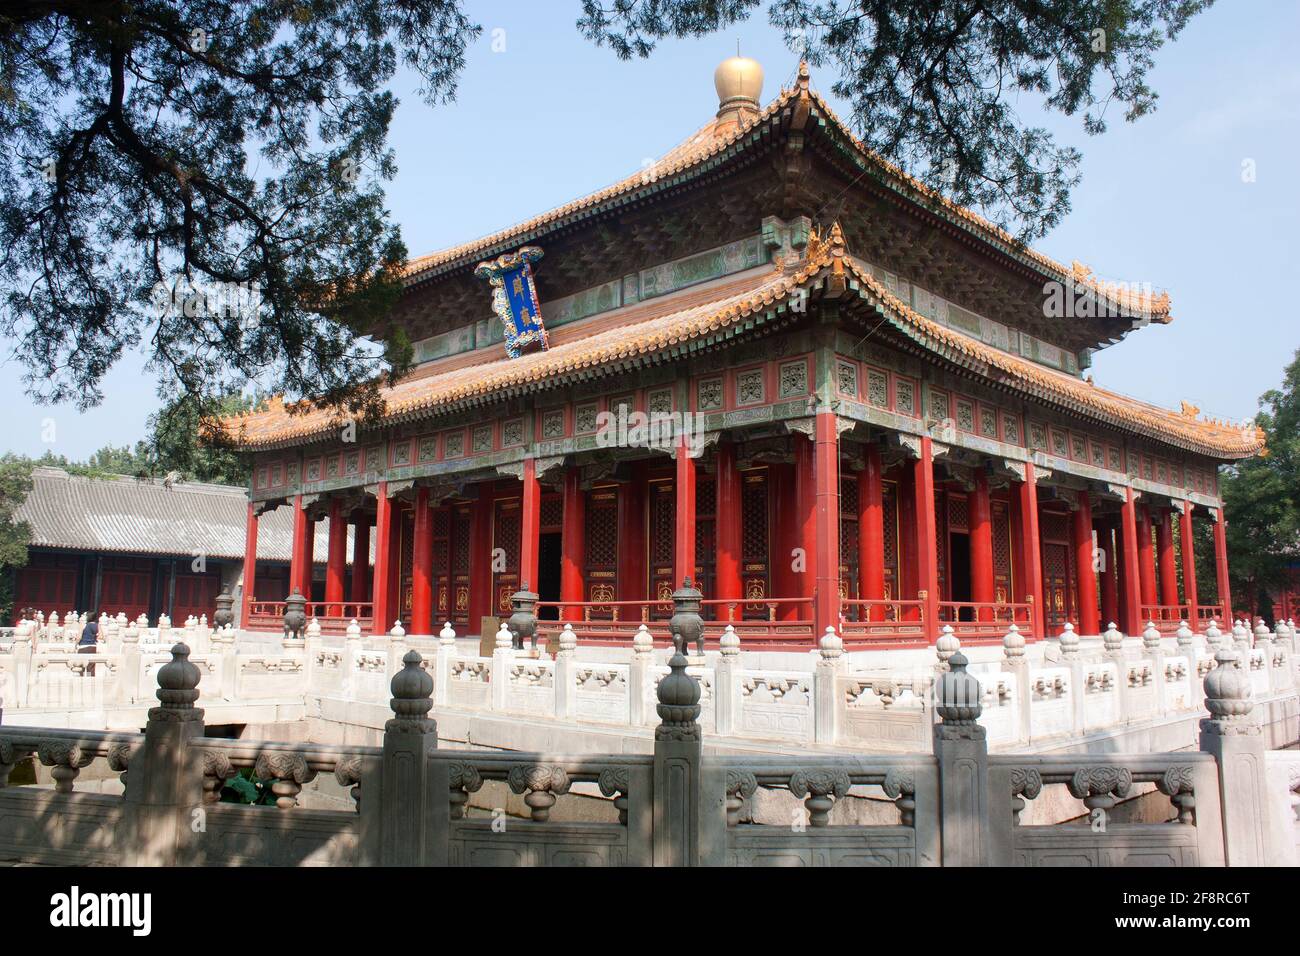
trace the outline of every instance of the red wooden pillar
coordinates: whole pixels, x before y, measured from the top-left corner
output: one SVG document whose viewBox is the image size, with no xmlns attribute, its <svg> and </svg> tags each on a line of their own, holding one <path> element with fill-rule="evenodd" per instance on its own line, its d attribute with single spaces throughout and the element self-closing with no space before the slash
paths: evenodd
<svg viewBox="0 0 1300 956">
<path fill-rule="evenodd" d="M 1115 530 L 1111 522 L 1103 522 L 1098 532 L 1102 556 L 1102 566 L 1100 570 L 1101 586 L 1101 620 L 1098 626 L 1105 626 L 1112 622 L 1119 622 L 1119 605 L 1117 584 L 1118 578 L 1118 564 L 1114 541 Z"/>
<path fill-rule="evenodd" d="M 695 460 L 690 455 L 686 439 L 683 435 L 679 440 L 676 450 L 676 465 L 675 486 L 676 501 L 675 516 L 674 585 L 679 588 L 688 577 L 694 581 L 696 576 L 695 543 Z"/>
<path fill-rule="evenodd" d="M 254 503 L 250 501 L 247 506 L 245 555 L 243 569 L 243 588 L 241 602 L 240 627 L 248 628 L 251 605 L 255 600 L 258 527 L 259 518 Z"/>
<path fill-rule="evenodd" d="M 432 510 L 429 504 L 429 491 L 427 487 L 416 487 L 416 493 L 413 529 L 412 597 L 410 631 L 414 635 L 431 635 L 433 631 L 432 610 L 433 604 L 432 555 Z"/>
<path fill-rule="evenodd" d="M 1035 471 L 1033 462 L 1025 462 L 1025 479 L 1019 486 L 1017 492 L 1019 518 L 1021 562 L 1024 597 L 1031 605 L 1031 620 L 1035 639 L 1042 640 L 1046 635 L 1046 631 L 1038 508 Z"/>
<path fill-rule="evenodd" d="M 388 609 L 395 623 L 400 620 L 404 622 L 404 626 L 410 623 L 405 617 L 401 599 L 402 559 L 402 536 L 404 521 L 404 508 L 400 501 L 395 501 L 392 506 L 391 529 L 389 539 L 388 562 Z"/>
<path fill-rule="evenodd" d="M 922 602 L 923 619 L 928 632 L 927 641 L 938 637 L 938 571 L 932 439 L 925 435 L 921 440 L 921 455 L 913 464 L 913 492 L 916 536 L 913 543 L 916 550 L 917 596 Z"/>
<path fill-rule="evenodd" d="M 977 617 L 979 621 L 991 621 L 993 617 L 992 605 L 995 600 L 995 576 L 993 546 L 991 502 L 987 474 L 981 467 L 973 470 L 973 488 L 968 498 L 971 600 L 977 604 L 991 606 L 978 608 Z"/>
<path fill-rule="evenodd" d="M 918 550 L 916 544 L 918 537 L 915 505 L 917 500 L 914 490 L 915 478 L 915 467 L 900 466 L 898 490 L 899 533 L 898 537 L 899 559 L 899 599 L 917 600 L 919 590 L 924 589 L 918 574 Z M 909 606 L 901 615 L 905 621 L 919 621 L 921 613 Z"/>
<path fill-rule="evenodd" d="M 1101 633 L 1098 608 L 1096 564 L 1093 537 L 1093 526 L 1090 500 L 1088 491 L 1078 491 L 1078 508 L 1072 514 L 1072 532 L 1077 579 L 1077 590 L 1079 613 L 1079 632 L 1086 635 L 1096 635 Z"/>
<path fill-rule="evenodd" d="M 816 596 L 814 612 L 814 641 L 818 640 L 828 627 L 840 628 L 840 521 L 839 437 L 836 415 L 829 411 L 817 412 L 815 420 L 816 442 L 814 460 L 816 491 L 815 529 L 817 550 L 816 571 Z"/>
<path fill-rule="evenodd" d="M 577 467 L 569 467 L 565 474 L 563 489 L 563 512 L 560 598 L 561 602 L 581 602 L 586 600 L 583 577 L 585 562 L 585 501 L 581 485 L 581 470 Z M 565 607 L 561 616 L 563 620 L 581 621 L 583 616 L 581 607 Z"/>
<path fill-rule="evenodd" d="M 795 526 L 797 533 L 796 542 L 790 554 L 781 558 L 789 563 L 795 590 L 791 596 L 810 600 L 815 599 L 817 575 L 817 509 L 814 441 L 794 436 L 794 490 L 793 501 Z M 790 610 L 790 617 L 798 617 L 803 613 Z"/>
<path fill-rule="evenodd" d="M 1140 618 L 1141 590 L 1139 568 L 1139 538 L 1136 498 L 1133 488 L 1128 488 L 1125 501 L 1121 511 L 1122 563 L 1121 567 L 1123 576 L 1122 589 L 1123 602 L 1120 625 L 1123 632 L 1131 636 L 1141 634 L 1143 627 Z"/>
<path fill-rule="evenodd" d="M 350 600 L 355 603 L 365 602 L 369 593 L 370 563 L 370 521 L 365 515 L 356 515 L 353 536 L 353 556 Z"/>
<path fill-rule="evenodd" d="M 1187 614 L 1190 626 L 1195 629 L 1197 625 L 1198 613 L 1197 607 L 1198 601 L 1194 547 L 1193 506 L 1191 501 L 1185 501 L 1180 516 L 1180 537 L 1184 592 L 1185 602 L 1188 606 Z"/>
<path fill-rule="evenodd" d="M 344 599 L 344 578 L 346 566 L 347 521 L 342 512 L 342 500 L 333 497 L 330 501 L 329 515 L 328 553 L 324 600 L 332 606 L 327 608 L 327 616 L 338 617 L 342 615 L 343 609 L 340 604 Z"/>
<path fill-rule="evenodd" d="M 523 590 L 536 592 L 539 584 L 538 577 L 540 539 L 540 485 L 536 475 L 536 459 L 527 457 L 523 463 L 520 567 L 520 581 Z"/>
<path fill-rule="evenodd" d="M 391 611 L 389 603 L 390 553 L 390 540 L 392 536 L 392 506 L 388 497 L 386 481 L 381 481 L 378 486 L 376 497 L 375 549 L 372 592 L 373 608 L 373 632 L 377 635 L 385 634 L 392 625 Z"/>
<path fill-rule="evenodd" d="M 475 634 L 481 629 L 482 617 L 492 615 L 494 611 L 492 588 L 492 541 L 494 500 L 489 492 L 489 486 L 479 485 L 480 494 L 471 506 L 470 551 L 469 562 L 470 592 L 468 608 L 469 630 Z"/>
<path fill-rule="evenodd" d="M 866 466 L 859 479 L 859 593 L 862 600 L 883 600 L 885 595 L 884 532 L 883 509 L 883 473 L 879 446 L 873 442 L 866 448 Z M 884 620 L 883 609 L 876 608 L 868 618 L 874 620 Z"/>
<path fill-rule="evenodd" d="M 301 495 L 295 495 L 293 501 L 293 522 L 292 547 L 289 582 L 289 592 L 297 591 L 309 597 L 303 590 L 303 571 L 304 561 L 309 562 L 310 558 L 305 552 L 307 538 L 306 531 L 307 519 Z"/>
<path fill-rule="evenodd" d="M 642 601 L 653 596 L 648 594 L 646 530 L 647 523 L 646 494 L 646 481 L 644 463 L 638 462 L 632 466 L 632 480 L 618 487 L 617 500 L 618 550 L 619 560 L 616 595 L 619 600 Z"/>
<path fill-rule="evenodd" d="M 727 601 L 739 601 L 742 597 L 741 565 L 742 561 L 742 483 L 737 463 L 735 446 L 728 441 L 717 446 L 715 490 L 715 546 L 716 599 Z"/>
<path fill-rule="evenodd" d="M 1216 563 L 1216 572 L 1219 600 L 1225 620 L 1229 622 L 1232 620 L 1233 608 L 1231 600 L 1226 537 L 1226 520 L 1222 507 L 1218 507 L 1216 511 L 1216 520 L 1214 526 L 1214 539 Z"/>
<path fill-rule="evenodd" d="M 1160 604 L 1167 606 L 1175 606 L 1179 604 L 1179 599 L 1175 553 L 1173 537 L 1172 512 L 1168 509 L 1162 509 L 1157 528 L 1157 535 L 1159 570 Z"/>
<path fill-rule="evenodd" d="M 1136 528 L 1139 569 L 1140 603 L 1144 605 L 1154 605 L 1160 602 L 1158 598 L 1154 548 L 1152 538 L 1152 524 L 1149 509 L 1144 505 L 1136 507 Z M 1139 608 L 1139 618 L 1143 614 Z"/>
</svg>

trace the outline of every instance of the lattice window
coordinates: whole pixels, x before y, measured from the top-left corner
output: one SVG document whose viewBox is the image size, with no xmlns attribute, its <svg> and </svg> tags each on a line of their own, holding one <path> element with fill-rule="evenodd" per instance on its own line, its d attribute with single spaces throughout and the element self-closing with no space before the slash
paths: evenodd
<svg viewBox="0 0 1300 956">
<path fill-rule="evenodd" d="M 1088 460 L 1086 440 L 1081 436 L 1071 435 L 1071 448 L 1073 458 L 1078 461 L 1085 462 Z"/>
<path fill-rule="evenodd" d="M 949 417 L 949 397 L 947 392 L 931 388 L 929 392 L 929 418 L 934 421 L 943 421 Z"/>
<path fill-rule="evenodd" d="M 957 427 L 961 430 L 967 432 L 973 432 L 975 429 L 975 415 L 973 403 L 960 399 L 956 402 L 957 416 Z"/>
<path fill-rule="evenodd" d="M 1040 525 L 1041 535 L 1044 540 L 1063 542 L 1069 542 L 1069 519 L 1066 515 L 1050 512 L 1043 512 L 1040 517 Z"/>
<path fill-rule="evenodd" d="M 609 494 L 610 502 L 598 504 L 590 499 L 585 517 L 587 562 L 591 565 L 600 566 L 613 566 L 617 560 L 617 509 L 612 506 L 613 495 Z"/>
<path fill-rule="evenodd" d="M 897 484 L 893 482 L 884 482 L 882 486 L 882 514 L 884 529 L 884 563 L 887 569 L 891 569 L 896 573 L 899 565 L 898 542 L 898 499 Z"/>
<path fill-rule="evenodd" d="M 1008 507 L 1003 502 L 993 502 L 991 507 L 994 569 L 995 577 L 1010 583 L 1011 571 L 1010 522 Z"/>
<path fill-rule="evenodd" d="M 452 571 L 458 575 L 469 575 L 469 560 L 472 520 L 469 508 L 455 510 L 454 519 L 454 531 Z"/>
<path fill-rule="evenodd" d="M 544 496 L 540 503 L 540 527 L 545 528 L 551 528 L 560 527 L 563 522 L 563 500 L 560 495 Z"/>
<path fill-rule="evenodd" d="M 472 451 L 475 453 L 487 452 L 492 450 L 492 425 L 484 425 L 476 427 L 472 430 Z"/>
<path fill-rule="evenodd" d="M 980 433 L 982 437 L 995 440 L 998 438 L 998 433 L 997 416 L 996 412 L 992 409 L 981 406 L 980 411 Z"/>
<path fill-rule="evenodd" d="M 768 502 L 766 481 L 761 479 L 755 480 L 751 478 L 744 480 L 742 498 L 742 553 L 745 561 L 766 562 L 768 558 Z"/>
<path fill-rule="evenodd" d="M 519 419 L 513 419 L 502 424 L 502 446 L 506 447 L 518 445 L 523 442 L 523 422 Z"/>
<path fill-rule="evenodd" d="M 914 382 L 908 379 L 898 378 L 895 382 L 895 410 L 900 413 L 911 416 L 915 416 L 917 412 L 915 386 Z"/>
<path fill-rule="evenodd" d="M 763 369 L 759 368 L 739 372 L 736 377 L 737 404 L 742 405 L 756 404 L 765 401 Z"/>
<path fill-rule="evenodd" d="M 723 406 L 723 384 L 721 378 L 711 378 L 698 381 L 697 387 L 697 408 L 701 411 L 720 410 Z"/>
<path fill-rule="evenodd" d="M 444 437 L 444 449 L 445 457 L 449 459 L 462 457 L 465 453 L 465 437 L 463 431 L 449 432 Z"/>
<path fill-rule="evenodd" d="M 950 530 L 962 532 L 969 530 L 969 514 L 968 499 L 965 495 L 949 494 L 948 499 L 948 522 Z"/>
<path fill-rule="evenodd" d="M 781 398 L 795 397 L 805 395 L 808 389 L 807 361 L 801 360 L 784 364 L 779 368 L 779 394 Z"/>
<path fill-rule="evenodd" d="M 595 431 L 597 426 L 597 406 L 593 404 L 579 405 L 575 410 L 575 434 L 587 434 Z"/>
<path fill-rule="evenodd" d="M 521 538 L 521 512 L 517 502 L 499 502 L 494 540 L 494 547 L 502 549 L 505 555 L 505 568 L 510 569 L 518 569 Z"/>
<path fill-rule="evenodd" d="M 889 406 L 888 391 L 888 377 L 886 373 L 875 369 L 867 369 L 867 399 L 870 404 L 884 408 Z M 911 403 L 910 383 L 899 382 L 900 389 L 905 386 L 908 390 L 907 403 L 910 409 Z"/>
<path fill-rule="evenodd" d="M 1013 444 L 1019 444 L 1021 440 L 1021 436 L 1019 424 L 1019 419 L 1014 415 L 1004 415 L 1002 423 L 1003 431 L 1003 441 Z"/>
<path fill-rule="evenodd" d="M 1123 460 L 1119 449 L 1115 447 L 1108 447 L 1107 454 L 1108 454 L 1109 466 L 1112 471 L 1119 472 L 1123 472 Z"/>
<path fill-rule="evenodd" d="M 675 510 L 676 502 L 673 485 L 666 483 L 651 484 L 652 503 L 651 510 L 651 562 L 658 566 L 667 566 L 673 564 L 675 537 Z"/>
<path fill-rule="evenodd" d="M 851 363 L 840 361 L 837 364 L 837 387 L 840 393 L 856 398 L 858 393 L 857 367 Z"/>
</svg>

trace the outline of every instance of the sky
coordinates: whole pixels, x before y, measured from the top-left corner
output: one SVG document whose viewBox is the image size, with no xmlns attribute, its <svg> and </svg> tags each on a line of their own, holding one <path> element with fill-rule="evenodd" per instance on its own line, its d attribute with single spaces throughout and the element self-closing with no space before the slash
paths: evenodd
<svg viewBox="0 0 1300 956">
<path fill-rule="evenodd" d="M 1222 2 L 1194 20 L 1176 42 L 1162 48 L 1147 82 L 1161 94 L 1157 111 L 1131 125 L 1114 116 L 1104 136 L 1086 136 L 1077 119 L 1042 115 L 1030 100 L 1017 104 L 1027 120 L 1047 126 L 1085 154 L 1069 217 L 1034 247 L 1066 264 L 1079 259 L 1104 278 L 1170 290 L 1174 322 L 1138 331 L 1095 357 L 1091 373 L 1100 385 L 1171 408 L 1186 399 L 1214 417 L 1241 420 L 1254 415 L 1260 394 L 1277 385 L 1300 344 L 1293 280 L 1298 272 L 1300 209 L 1300 65 L 1293 48 L 1300 31 L 1300 5 L 1291 0 L 1252 0 L 1247 4 Z M 418 78 L 401 73 L 393 85 L 401 101 L 389 134 L 400 171 L 387 186 L 388 203 L 413 257 L 457 244 L 525 219 L 622 178 L 680 142 L 711 118 L 717 107 L 711 74 L 718 63 L 739 49 L 765 67 L 764 102 L 792 80 L 798 62 L 760 9 L 749 21 L 705 39 L 662 42 L 648 60 L 623 61 L 579 36 L 579 0 L 498 1 L 468 6 L 485 31 L 471 50 L 455 104 L 430 108 L 417 95 Z M 26 395 L 8 343 L 0 343 L 0 402 L 5 410 L 0 448 L 38 457 L 48 450 L 76 461 L 107 444 L 132 445 L 147 434 L 147 417 L 158 408 L 157 379 L 139 355 L 129 355 L 107 375 L 103 405 L 81 414 L 72 406 L 37 406 Z M 826 70 L 811 81 L 843 116 L 849 111 L 828 92 L 834 77 Z"/>
</svg>

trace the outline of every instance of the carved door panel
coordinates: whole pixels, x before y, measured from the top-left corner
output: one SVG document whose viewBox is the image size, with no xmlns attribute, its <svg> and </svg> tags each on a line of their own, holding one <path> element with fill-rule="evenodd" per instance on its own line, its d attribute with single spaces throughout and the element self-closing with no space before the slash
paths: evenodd
<svg viewBox="0 0 1300 956">
<path fill-rule="evenodd" d="M 887 481 L 882 483 L 882 502 L 884 563 L 885 581 L 884 596 L 886 600 L 896 600 L 899 594 L 899 572 L 900 550 L 898 495 L 898 486 L 896 481 Z"/>
<path fill-rule="evenodd" d="M 947 492 L 941 489 L 935 489 L 934 502 L 938 590 L 941 600 L 950 600 L 950 591 L 948 586 L 949 546 L 948 515 L 946 504 Z"/>
<path fill-rule="evenodd" d="M 1060 627 L 1070 618 L 1071 606 L 1069 583 L 1069 570 L 1068 549 L 1065 545 L 1057 543 L 1043 543 L 1043 566 L 1045 613 L 1046 622 L 1052 633 L 1057 633 Z"/>
<path fill-rule="evenodd" d="M 672 481 L 653 481 L 648 484 L 650 523 L 648 548 L 649 558 L 649 593 L 653 599 L 661 601 L 670 600 L 675 587 L 674 574 L 676 515 L 675 487 Z M 671 609 L 656 609 L 652 611 L 653 618 L 671 617 Z"/>
<path fill-rule="evenodd" d="M 859 564 L 858 560 L 859 540 L 858 507 L 859 482 L 856 477 L 842 475 L 840 483 L 840 593 L 841 599 L 855 599 L 859 597 Z"/>
<path fill-rule="evenodd" d="M 405 622 L 410 622 L 413 607 L 414 515 L 413 509 L 405 509 L 401 512 L 400 529 L 401 537 L 399 547 L 399 595 L 400 619 Z"/>
<path fill-rule="evenodd" d="M 469 622 L 470 579 L 470 546 L 472 527 L 472 513 L 470 505 L 458 505 L 453 507 L 451 514 L 450 576 L 452 597 L 452 621 L 466 628 Z"/>
<path fill-rule="evenodd" d="M 433 510 L 432 523 L 432 583 L 435 613 L 434 630 L 439 630 L 439 622 L 449 620 L 451 616 L 451 605 L 452 583 L 450 578 L 451 510 L 445 507 L 437 507 Z"/>
<path fill-rule="evenodd" d="M 613 487 L 595 488 L 587 494 L 585 513 L 586 561 L 585 578 L 588 602 L 616 601 L 618 581 L 617 573 L 618 555 L 617 489 Z M 590 609 L 592 619 L 605 620 L 612 618 L 612 607 Z"/>
<path fill-rule="evenodd" d="M 522 520 L 521 502 L 519 498 L 500 499 L 495 502 L 492 557 L 494 613 L 503 618 L 509 617 L 512 612 L 511 596 L 520 588 L 520 563 Z M 536 582 L 529 582 L 529 587 L 534 587 Z"/>
<path fill-rule="evenodd" d="M 770 529 L 774 517 L 770 511 L 769 476 L 766 468 L 742 472 L 742 592 L 747 599 L 760 600 L 770 596 Z M 743 617 L 749 619 L 764 619 L 769 615 L 763 603 L 746 603 L 743 609 Z"/>
<path fill-rule="evenodd" d="M 1005 502 L 995 501 L 991 503 L 995 600 L 1000 603 L 1015 603 L 1011 566 L 1011 530 L 1009 508 Z"/>
<path fill-rule="evenodd" d="M 706 600 L 715 596 L 716 543 L 716 486 L 714 477 L 699 474 L 696 481 L 696 568 L 695 583 Z"/>
</svg>

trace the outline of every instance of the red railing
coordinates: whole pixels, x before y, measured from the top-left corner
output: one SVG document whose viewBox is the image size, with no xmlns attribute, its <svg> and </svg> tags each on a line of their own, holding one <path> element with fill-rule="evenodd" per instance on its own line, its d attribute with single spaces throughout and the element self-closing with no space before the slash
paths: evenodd
<svg viewBox="0 0 1300 956">
<path fill-rule="evenodd" d="M 369 602 L 324 602 L 308 601 L 305 606 L 306 614 L 309 621 L 315 616 L 324 633 L 343 633 L 352 620 L 356 619 L 364 632 L 370 628 L 373 616 L 373 604 Z M 245 626 L 250 630 L 282 631 L 286 601 L 253 601 L 249 604 L 249 619 Z"/>
<path fill-rule="evenodd" d="M 645 624 L 658 647 L 670 643 L 669 622 L 674 609 L 672 601 L 610 601 L 606 602 L 537 602 L 537 640 L 549 640 L 569 623 L 582 645 L 629 646 L 641 625 Z M 810 598 L 770 598 L 751 601 L 713 599 L 702 601 L 701 612 L 705 624 L 704 635 L 707 647 L 716 647 L 718 639 L 728 624 L 732 626 L 746 649 L 805 651 L 814 644 L 812 602 Z"/>
<path fill-rule="evenodd" d="M 888 645 L 902 647 L 927 645 L 934 642 L 935 635 L 931 635 L 925 619 L 925 602 L 918 600 L 863 600 L 841 599 L 841 636 L 847 648 Z"/>
<path fill-rule="evenodd" d="M 1140 605 L 1141 624 L 1144 629 L 1149 622 L 1154 623 L 1158 631 L 1163 634 L 1169 634 L 1176 633 L 1181 622 L 1187 620 L 1191 626 L 1191 612 L 1190 605 Z"/>
<path fill-rule="evenodd" d="M 952 625 L 956 636 L 964 642 L 974 643 L 1000 641 L 1013 623 L 1026 638 L 1034 638 L 1032 607 L 1031 603 L 985 603 L 940 601 L 938 605 L 939 628 L 948 623 Z"/>
<path fill-rule="evenodd" d="M 1208 625 L 1209 621 L 1214 618 L 1222 627 L 1224 620 L 1223 607 L 1221 604 L 1209 605 L 1198 604 L 1196 610 L 1196 618 L 1200 626 L 1195 629 L 1202 629 L 1204 625 Z"/>
</svg>

